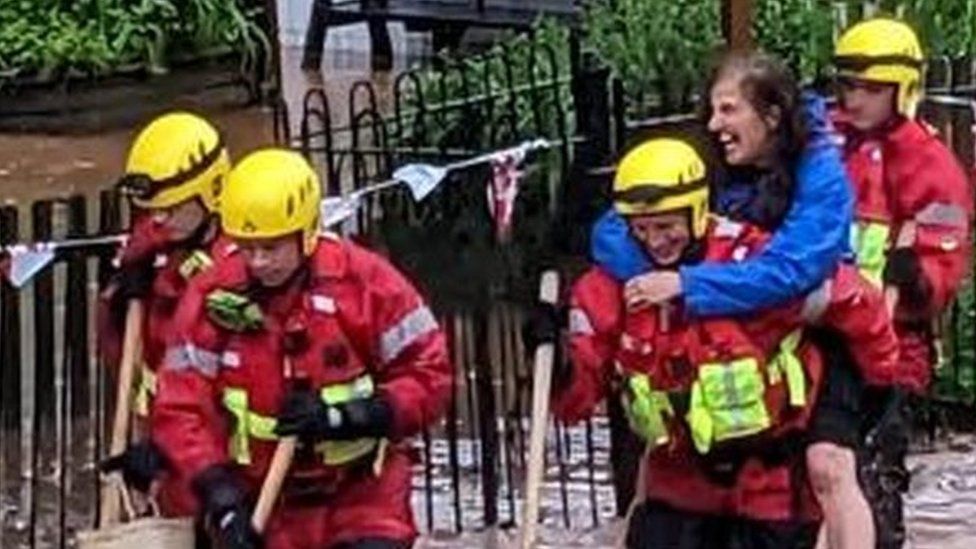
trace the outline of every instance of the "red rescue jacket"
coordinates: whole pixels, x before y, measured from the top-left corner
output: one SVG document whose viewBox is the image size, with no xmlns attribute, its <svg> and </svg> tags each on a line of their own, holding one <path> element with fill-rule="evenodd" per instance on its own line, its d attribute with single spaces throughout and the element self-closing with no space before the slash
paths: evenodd
<svg viewBox="0 0 976 549">
<path fill-rule="evenodd" d="M 195 249 L 171 244 L 158 224 L 154 223 L 147 214 L 134 219 L 130 237 L 115 260 L 123 270 L 150 260 L 153 264 L 150 293 L 143 299 L 145 315 L 142 330 L 142 362 L 135 378 L 133 410 L 138 418 L 136 425 L 138 430 L 148 431 L 149 412 L 152 398 L 156 391 L 156 372 L 161 368 L 167 343 L 174 335 L 177 303 L 186 291 L 191 280 L 216 264 L 238 260 L 233 243 L 227 237 L 219 236 L 200 248 Z M 120 362 L 126 308 L 116 284 L 110 284 L 101 294 L 99 304 L 99 328 L 100 350 L 107 364 L 114 366 Z M 195 505 L 189 484 L 169 472 L 161 477 L 156 499 L 164 516 L 184 516 L 193 514 Z"/>
<path fill-rule="evenodd" d="M 655 309 L 629 313 L 623 308 L 622 287 L 612 276 L 595 266 L 572 287 L 569 342 L 573 373 L 571 385 L 555 399 L 554 412 L 568 422 L 589 416 L 613 383 L 620 364 L 625 373 L 647 373 L 655 390 L 686 391 L 698 373 L 696 366 L 710 360 L 750 354 L 764 362 L 775 354 L 785 337 L 808 322 L 822 322 L 846 336 L 862 374 L 870 383 L 889 384 L 897 361 L 897 341 L 879 291 L 860 278 L 852 267 L 842 266 L 834 276 L 803 301 L 741 319 L 694 320 L 686 317 L 679 306 L 671 312 L 666 333 L 659 325 L 660 311 Z M 760 458 L 746 459 L 732 485 L 717 485 L 704 470 L 702 458 L 691 444 L 689 430 L 682 416 L 669 421 L 670 441 L 650 452 L 646 495 L 687 511 L 743 516 L 763 520 L 781 520 L 816 517 L 818 513 L 804 481 L 798 482 L 792 475 L 790 463 L 766 466 Z M 816 400 L 823 366 L 817 348 L 802 339 L 796 353 L 803 364 L 807 390 L 805 407 L 792 410 L 786 405 L 785 383 L 766 393 L 767 408 L 782 412 L 767 437 L 776 437 L 805 426 Z M 738 261 L 758 251 L 769 237 L 751 226 L 721 220 L 711 222 L 705 245 L 705 260 Z M 775 445 L 774 438 L 766 438 L 766 446 Z"/>
<path fill-rule="evenodd" d="M 902 345 L 899 373 L 902 382 L 920 392 L 928 387 L 935 358 L 931 352 L 934 334 L 931 324 L 950 304 L 967 272 L 971 253 L 972 191 L 965 173 L 950 151 L 940 142 L 934 129 L 920 122 L 906 119 L 883 131 L 867 134 L 857 131 L 838 113 L 835 118 L 844 140 L 843 147 L 848 174 L 855 190 L 857 223 L 854 246 L 860 266 L 871 262 L 873 269 L 883 269 L 887 255 L 906 223 L 915 222 L 915 239 L 910 246 L 918 258 L 922 274 L 918 283 L 921 293 L 928 297 L 922 303 L 900 300 L 895 313 L 896 328 Z M 871 242 L 872 231 L 881 242 Z"/>
<path fill-rule="evenodd" d="M 143 328 L 142 352 L 145 365 L 152 373 L 158 369 L 165 353 L 166 341 L 172 331 L 172 322 L 177 303 L 185 291 L 191 278 L 207 268 L 206 264 L 188 263 L 190 256 L 202 252 L 212 262 L 224 261 L 232 256 L 235 247 L 227 237 L 220 236 L 198 249 L 194 249 L 170 244 L 160 227 L 144 214 L 136 219 L 131 230 L 129 239 L 120 251 L 116 261 L 121 269 L 146 261 L 152 261 L 153 269 L 151 290 L 144 303 L 146 312 Z M 99 327 L 100 351 L 108 364 L 117 365 L 120 359 L 124 324 L 125 303 L 120 303 L 116 285 L 109 285 L 101 294 L 99 304 Z"/>
<path fill-rule="evenodd" d="M 218 323 L 208 309 L 207 300 L 221 291 L 247 293 L 250 282 L 242 262 L 227 262 L 192 282 L 174 317 L 177 336 L 169 344 L 153 410 L 153 439 L 161 446 L 180 475 L 190 480 L 209 466 L 235 461 L 256 495 L 278 441 L 269 432 L 289 386 L 284 374 L 284 333 L 302 333 L 307 343 L 290 357 L 295 376 L 304 378 L 312 387 L 360 391 L 366 378 L 391 405 L 394 412 L 393 442 L 409 436 L 439 417 L 451 389 L 451 371 L 443 334 L 421 296 L 385 259 L 345 240 L 324 236 L 307 262 L 307 271 L 287 288 L 267 295 L 253 295 L 263 315 L 260 328 L 237 332 Z M 377 441 L 354 441 L 347 445 L 327 443 L 302 454 L 291 469 L 291 477 L 312 486 L 333 487 L 342 481 L 352 464 L 369 454 Z"/>
</svg>

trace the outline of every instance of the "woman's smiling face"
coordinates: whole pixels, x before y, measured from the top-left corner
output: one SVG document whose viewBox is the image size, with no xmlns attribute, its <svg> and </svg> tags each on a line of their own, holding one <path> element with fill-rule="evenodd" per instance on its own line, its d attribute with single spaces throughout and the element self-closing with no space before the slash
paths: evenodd
<svg viewBox="0 0 976 549">
<path fill-rule="evenodd" d="M 740 78 L 733 75 L 727 75 L 718 79 L 710 91 L 711 115 L 707 123 L 708 130 L 714 134 L 722 148 L 725 161 L 731 166 L 749 166 L 764 167 L 771 163 L 775 157 L 775 131 L 781 119 L 777 112 L 764 116 L 759 113 L 743 92 Z"/>
</svg>

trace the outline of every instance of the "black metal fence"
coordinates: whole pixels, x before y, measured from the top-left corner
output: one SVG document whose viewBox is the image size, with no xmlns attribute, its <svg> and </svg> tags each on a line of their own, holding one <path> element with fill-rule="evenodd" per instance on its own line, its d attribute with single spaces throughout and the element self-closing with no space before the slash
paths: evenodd
<svg viewBox="0 0 976 549">
<path fill-rule="evenodd" d="M 105 389 L 110 386 L 105 371 L 95 358 L 94 307 L 100 278 L 112 251 L 92 249 L 64 254 L 52 268 L 38 275 L 31 285 L 18 292 L 4 281 L 0 286 L 0 456 L 0 547 L 65 547 L 70 532 L 93 524 L 97 505 L 93 505 L 97 481 L 93 465 L 102 452 Z M 90 201 L 80 195 L 61 200 L 46 200 L 33 203 L 28 209 L 5 205 L 0 211 L 0 238 L 5 244 L 21 241 L 116 233 L 122 229 L 121 205 L 115 193 L 103 193 L 98 201 Z"/>
</svg>

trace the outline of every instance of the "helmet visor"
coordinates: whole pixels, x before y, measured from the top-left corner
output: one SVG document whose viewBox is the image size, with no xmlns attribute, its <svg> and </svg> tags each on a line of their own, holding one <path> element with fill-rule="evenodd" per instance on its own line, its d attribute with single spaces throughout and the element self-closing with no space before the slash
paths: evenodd
<svg viewBox="0 0 976 549">
<path fill-rule="evenodd" d="M 192 164 L 189 169 L 178 171 L 173 175 L 162 179 L 155 179 L 145 173 L 129 173 L 121 177 L 116 186 L 125 195 L 130 197 L 139 204 L 150 204 L 159 193 L 177 187 L 195 179 L 202 175 L 216 163 L 224 150 L 223 140 L 219 138 L 214 147 L 210 150 L 203 153 L 201 158 Z"/>
<path fill-rule="evenodd" d="M 620 203 L 636 205 L 652 205 L 660 202 L 665 199 L 691 193 L 707 187 L 707 182 L 704 178 L 687 183 L 676 185 L 664 185 L 657 183 L 642 183 L 622 191 L 613 192 L 613 199 L 615 203 Z"/>
</svg>

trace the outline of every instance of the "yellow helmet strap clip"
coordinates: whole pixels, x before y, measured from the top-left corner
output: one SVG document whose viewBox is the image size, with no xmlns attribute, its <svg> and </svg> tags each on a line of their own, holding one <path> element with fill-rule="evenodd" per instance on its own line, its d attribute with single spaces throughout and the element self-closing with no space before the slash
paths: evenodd
<svg viewBox="0 0 976 549">
<path fill-rule="evenodd" d="M 223 139 L 219 136 L 216 144 L 210 151 L 201 150 L 201 159 L 191 165 L 189 169 L 180 171 L 172 176 L 156 180 L 146 174 L 140 173 L 125 174 L 117 183 L 117 187 L 126 195 L 142 200 L 148 201 L 155 195 L 167 189 L 178 186 L 201 175 L 213 166 L 220 157 L 224 149 Z"/>
</svg>

